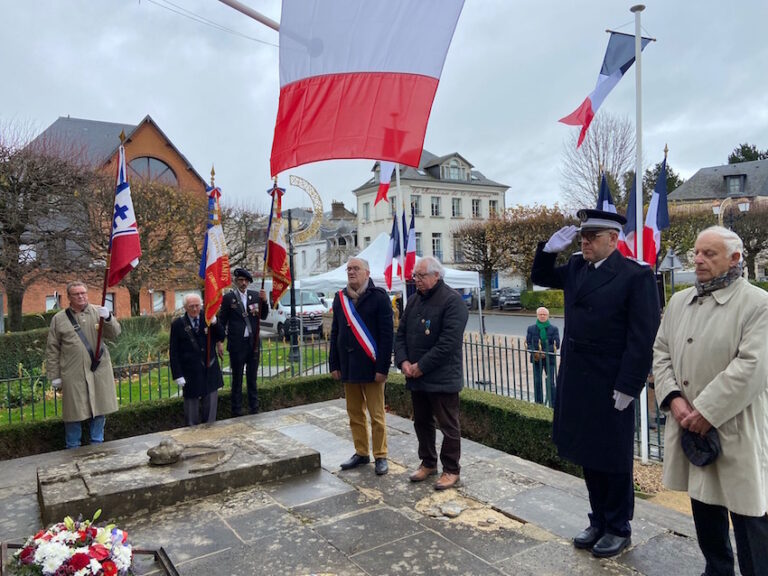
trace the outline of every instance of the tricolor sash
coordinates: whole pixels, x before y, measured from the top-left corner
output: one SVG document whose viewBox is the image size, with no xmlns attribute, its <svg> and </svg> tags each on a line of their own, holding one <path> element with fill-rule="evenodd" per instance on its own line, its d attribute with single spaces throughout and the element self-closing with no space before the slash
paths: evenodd
<svg viewBox="0 0 768 576">
<path fill-rule="evenodd" d="M 376 344 L 368 329 L 356 309 L 353 303 L 342 289 L 339 293 L 341 306 L 351 330 L 360 345 L 371 360 L 376 361 L 377 351 Z"/>
</svg>

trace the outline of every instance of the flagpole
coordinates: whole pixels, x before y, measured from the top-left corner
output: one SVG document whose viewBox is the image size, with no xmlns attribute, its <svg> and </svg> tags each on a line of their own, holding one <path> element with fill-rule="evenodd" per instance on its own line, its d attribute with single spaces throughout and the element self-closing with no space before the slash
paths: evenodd
<svg viewBox="0 0 768 576">
<path fill-rule="evenodd" d="M 265 282 L 267 271 L 267 266 L 269 250 L 269 236 L 271 231 L 271 227 L 274 209 L 275 195 L 275 190 L 277 187 L 277 177 L 273 177 L 273 188 L 271 194 L 271 205 L 266 236 L 263 269 L 261 285 L 261 289 L 265 290 Z"/>
<path fill-rule="evenodd" d="M 110 227 L 110 238 L 106 260 L 106 264 L 103 283 L 101 302 L 101 306 L 104 307 L 106 302 L 106 296 L 108 285 L 108 280 L 111 263 L 112 243 L 112 231 Z M 101 344 L 102 340 L 104 319 L 100 316 L 98 328 L 96 348 L 94 352 L 94 370 L 100 359 L 101 353 Z M 126 137 L 125 132 L 122 130 L 119 136 L 120 142 L 120 147 L 123 147 Z M 113 202 L 112 218 L 110 222 L 114 224 L 115 218 L 115 203 Z M 120 170 L 120 162 L 118 159 L 117 166 L 118 175 Z"/>
<path fill-rule="evenodd" d="M 635 16 L 635 60 L 636 82 L 636 160 L 635 164 L 636 192 L 636 229 L 635 233 L 636 243 L 635 257 L 639 262 L 643 262 L 643 234 L 644 230 L 643 211 L 642 164 L 642 69 L 641 64 L 642 44 L 641 13 L 646 7 L 641 4 L 631 6 L 630 10 Z M 648 405 L 646 388 L 644 387 L 640 394 L 641 446 L 641 462 L 647 465 L 649 452 L 648 439 Z"/>
<path fill-rule="evenodd" d="M 405 279 L 404 268 L 405 263 L 404 252 L 407 248 L 405 241 L 404 230 L 399 232 L 401 249 L 400 260 L 400 265 L 402 273 L 401 279 L 403 284 L 403 311 L 407 303 L 407 288 Z M 404 200 L 401 189 L 399 163 L 395 163 L 395 168 L 397 195 L 398 200 L 395 206 L 395 218 L 397 221 L 397 205 L 402 201 L 404 207 Z"/>
<path fill-rule="evenodd" d="M 261 23 L 274 30 L 279 32 L 280 28 L 279 23 L 265 16 L 259 12 L 235 0 L 218 0 L 221 2 Z"/>
</svg>

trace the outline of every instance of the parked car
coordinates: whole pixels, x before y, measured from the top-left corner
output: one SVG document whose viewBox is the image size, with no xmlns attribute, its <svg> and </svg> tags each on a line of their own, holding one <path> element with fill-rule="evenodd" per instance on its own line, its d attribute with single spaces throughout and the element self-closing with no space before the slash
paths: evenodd
<svg viewBox="0 0 768 576">
<path fill-rule="evenodd" d="M 498 289 L 491 289 L 491 308 L 498 307 L 500 290 Z M 477 294 L 473 293 L 471 299 L 469 306 L 473 310 L 477 310 L 477 304 L 478 298 Z M 479 293 L 480 302 L 484 309 L 486 308 L 485 304 L 486 298 L 485 290 L 481 289 Z"/>
<path fill-rule="evenodd" d="M 322 330 L 322 314 L 327 310 L 316 293 L 308 290 L 296 290 L 295 298 L 296 304 L 296 314 L 300 321 L 305 334 L 311 333 L 320 334 Z M 277 335 L 283 338 L 287 336 L 287 321 L 290 317 L 290 291 L 286 291 L 275 308 L 271 308 L 266 319 L 261 322 L 262 331 L 267 335 Z"/>
<path fill-rule="evenodd" d="M 521 292 L 513 288 L 504 288 L 500 290 L 499 299 L 499 307 L 501 310 L 510 309 L 521 309 Z"/>
</svg>

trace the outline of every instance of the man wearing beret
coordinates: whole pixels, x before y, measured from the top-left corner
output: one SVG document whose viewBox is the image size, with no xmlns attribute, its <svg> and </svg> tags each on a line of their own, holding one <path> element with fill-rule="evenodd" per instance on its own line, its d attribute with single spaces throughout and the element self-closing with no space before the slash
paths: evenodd
<svg viewBox="0 0 768 576">
<path fill-rule="evenodd" d="M 538 246 L 531 274 L 532 281 L 541 286 L 564 289 L 565 323 L 554 411 L 553 438 L 560 456 L 582 466 L 590 503 L 589 526 L 574 538 L 574 545 L 581 549 L 590 549 L 596 557 L 616 556 L 631 543 L 631 521 L 634 508 L 633 472 L 634 448 L 634 400 L 642 390 L 651 367 L 652 347 L 660 317 L 658 295 L 653 274 L 648 266 L 626 258 L 617 250 L 618 236 L 626 219 L 618 214 L 597 210 L 580 210 L 578 214 L 582 226 L 566 226 Z M 569 246 L 579 234 L 582 252 L 573 255 L 564 265 L 556 266 L 557 254 Z"/>
<path fill-rule="evenodd" d="M 245 268 L 237 268 L 233 271 L 235 288 L 223 296 L 219 317 L 222 326 L 226 329 L 231 375 L 231 415 L 234 417 L 242 415 L 242 384 L 244 367 L 246 372 L 247 392 L 250 415 L 258 412 L 257 376 L 260 347 L 259 335 L 260 329 L 260 320 L 267 318 L 269 306 L 264 289 L 257 293 L 247 289 L 253 279 L 251 275 Z M 219 344 L 219 354 L 223 353 Z"/>
<path fill-rule="evenodd" d="M 654 345 L 654 369 L 656 392 L 661 409 L 671 414 L 665 427 L 664 484 L 673 490 L 688 491 L 699 545 L 706 562 L 705 575 L 734 575 L 734 558 L 729 535 L 729 515 L 733 526 L 740 570 L 743 576 L 768 574 L 768 293 L 743 279 L 741 262 L 743 243 L 735 232 L 716 226 L 702 231 L 695 242 L 695 286 L 674 294 L 669 303 Z M 720 454 L 711 448 L 714 438 L 719 438 Z"/>
</svg>

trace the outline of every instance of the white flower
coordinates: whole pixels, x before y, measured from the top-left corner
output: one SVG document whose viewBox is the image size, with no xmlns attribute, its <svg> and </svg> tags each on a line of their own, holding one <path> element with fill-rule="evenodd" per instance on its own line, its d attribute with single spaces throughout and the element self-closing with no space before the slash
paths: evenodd
<svg viewBox="0 0 768 576">
<path fill-rule="evenodd" d="M 131 566 L 132 552 L 131 546 L 127 545 L 115 545 L 112 550 L 112 558 L 119 571 L 127 570 Z"/>
<path fill-rule="evenodd" d="M 102 568 L 101 563 L 95 559 L 91 559 L 89 567 L 92 574 L 98 574 Z"/>
<path fill-rule="evenodd" d="M 79 570 L 74 573 L 74 576 L 88 576 L 92 573 L 89 566 L 87 566 Z"/>
</svg>

